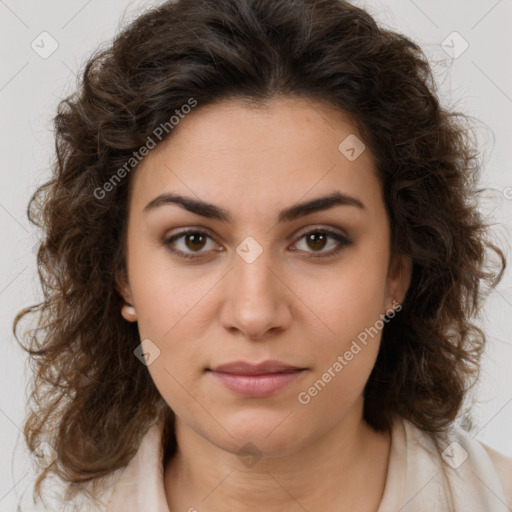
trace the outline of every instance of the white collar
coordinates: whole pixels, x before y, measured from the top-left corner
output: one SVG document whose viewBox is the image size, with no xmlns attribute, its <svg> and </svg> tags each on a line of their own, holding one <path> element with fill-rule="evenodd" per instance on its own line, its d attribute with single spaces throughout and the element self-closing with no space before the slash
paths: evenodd
<svg viewBox="0 0 512 512">
<path fill-rule="evenodd" d="M 391 433 L 391 446 L 385 488 L 378 512 L 445 512 L 509 512 L 500 478 L 486 449 L 461 428 L 452 427 L 447 434 L 432 436 L 422 431 L 406 420 L 399 418 L 394 421 Z M 163 464 L 162 423 L 158 422 L 151 426 L 143 438 L 136 454 L 121 472 L 110 494 L 107 512 L 169 512 L 164 486 Z M 444 450 L 454 442 L 455 451 L 452 460 Z M 469 454 L 463 463 L 454 468 L 461 461 L 456 459 L 465 453 Z M 508 463 L 512 469 L 512 459 L 506 459 Z"/>
</svg>

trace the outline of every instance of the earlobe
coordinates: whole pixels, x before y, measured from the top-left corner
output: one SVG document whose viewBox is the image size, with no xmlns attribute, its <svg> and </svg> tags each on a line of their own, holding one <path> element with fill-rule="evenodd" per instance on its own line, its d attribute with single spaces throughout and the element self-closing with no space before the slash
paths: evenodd
<svg viewBox="0 0 512 512">
<path fill-rule="evenodd" d="M 134 306 L 130 304 L 124 304 L 121 309 L 121 313 L 123 317 L 126 321 L 133 322 L 137 321 L 136 311 Z"/>
<path fill-rule="evenodd" d="M 133 305 L 133 300 L 131 292 L 125 271 L 120 271 L 116 275 L 115 283 L 116 289 L 121 296 L 125 302 L 121 309 L 121 314 L 125 320 L 131 322 L 135 322 L 137 319 L 135 307 Z"/>
</svg>

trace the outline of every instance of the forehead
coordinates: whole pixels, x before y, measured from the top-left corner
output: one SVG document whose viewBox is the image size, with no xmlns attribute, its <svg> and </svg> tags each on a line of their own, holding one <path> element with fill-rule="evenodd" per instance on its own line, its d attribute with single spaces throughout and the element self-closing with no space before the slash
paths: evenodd
<svg viewBox="0 0 512 512">
<path fill-rule="evenodd" d="M 279 98 L 259 106 L 250 106 L 237 100 L 225 101 L 204 107 L 199 106 L 181 119 L 168 138 L 161 143 L 146 156 L 132 177 L 133 203 L 139 209 L 162 192 L 173 191 L 208 200 L 220 200 L 241 211 L 246 203 L 264 210 L 296 202 L 302 198 L 315 197 L 336 190 L 348 195 L 364 196 L 369 203 L 381 200 L 381 192 L 373 156 L 364 143 L 355 125 L 349 117 L 339 110 L 319 102 L 301 98 Z"/>
</svg>

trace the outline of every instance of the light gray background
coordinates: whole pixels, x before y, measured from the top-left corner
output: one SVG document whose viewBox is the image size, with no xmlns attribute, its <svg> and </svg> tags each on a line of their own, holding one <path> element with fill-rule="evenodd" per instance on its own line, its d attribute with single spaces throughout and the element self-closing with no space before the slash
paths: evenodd
<svg viewBox="0 0 512 512">
<path fill-rule="evenodd" d="M 0 511 L 14 511 L 20 495 L 32 482 L 31 461 L 21 437 L 27 381 L 26 357 L 10 333 L 15 312 L 37 300 L 40 294 L 36 273 L 34 247 L 38 235 L 26 219 L 26 204 L 35 187 L 47 178 L 54 145 L 50 126 L 57 102 L 73 90 L 76 75 L 89 53 L 119 29 L 121 21 L 131 19 L 139 10 L 160 2 L 117 0 L 0 0 L 0 125 L 1 157 L 0 222 L 2 239 L 0 246 L 0 325 L 2 353 L 0 366 Z M 481 208 L 496 225 L 496 237 L 505 248 L 509 257 L 512 228 L 512 77 L 510 56 L 512 52 L 512 0 L 474 0 L 470 1 L 424 0 L 358 1 L 387 26 L 401 32 L 418 41 L 432 60 L 444 103 L 482 120 L 481 147 L 486 166 L 481 185 L 490 189 Z M 473 409 L 478 427 L 477 438 L 512 457 L 512 335 L 512 273 L 509 268 L 503 282 L 489 300 L 481 321 L 489 340 L 480 384 L 476 391 L 479 404 Z M 45 60 L 31 48 L 32 40 L 40 43 L 42 31 L 46 31 L 59 43 L 56 51 Z M 48 38 L 45 44 L 46 51 L 50 48 Z"/>
</svg>

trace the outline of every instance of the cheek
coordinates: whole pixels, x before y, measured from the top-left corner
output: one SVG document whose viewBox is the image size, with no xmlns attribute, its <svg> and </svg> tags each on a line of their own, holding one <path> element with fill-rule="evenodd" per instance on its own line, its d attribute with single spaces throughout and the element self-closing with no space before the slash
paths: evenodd
<svg viewBox="0 0 512 512">
<path fill-rule="evenodd" d="M 337 357 L 331 358 L 330 362 L 299 389 L 296 399 L 296 411 L 307 421 L 315 425 L 318 430 L 325 430 L 331 426 L 336 424 L 351 411 L 355 404 L 360 402 L 366 383 L 373 367 L 376 355 L 375 347 L 361 348 L 358 354 L 353 355 L 350 361 L 344 360 L 344 352 L 339 350 L 340 361 Z"/>
<path fill-rule="evenodd" d="M 201 387 L 196 386 L 201 379 L 203 370 L 207 365 L 205 348 L 202 342 L 204 335 L 200 319 L 202 305 L 194 294 L 189 297 L 182 294 L 175 296 L 165 292 L 164 286 L 161 294 L 156 293 L 150 302 L 146 302 L 142 305 L 138 322 L 141 339 L 148 338 L 152 340 L 158 348 L 159 356 L 148 366 L 148 370 L 155 385 L 166 402 L 179 416 L 191 414 L 202 414 L 201 409 L 194 409 L 196 403 L 206 403 L 207 397 L 203 396 Z"/>
<path fill-rule="evenodd" d="M 308 299 L 304 302 L 311 305 L 314 314 L 320 319 L 325 328 L 323 338 L 332 340 L 335 348 L 342 348 L 366 329 L 372 327 L 385 311 L 386 281 L 387 262 L 384 258 L 379 261 L 372 261 L 368 259 L 358 258 L 353 264 L 348 264 L 330 275 L 326 275 L 321 286 L 314 286 L 310 282 L 300 293 Z"/>
<path fill-rule="evenodd" d="M 218 281 L 218 276 L 214 272 L 200 269 L 200 267 L 171 265 L 171 257 L 164 248 L 147 246 L 134 240 L 130 250 L 129 259 L 129 278 L 136 305 L 138 325 L 142 336 L 158 339 L 165 343 L 170 338 L 186 324 L 190 339 L 194 339 L 194 329 L 200 325 L 201 312 L 205 309 L 203 303 Z"/>
<path fill-rule="evenodd" d="M 297 398 L 299 404 L 304 405 L 303 413 L 310 417 L 322 418 L 319 425 L 323 422 L 337 421 L 360 397 L 376 361 L 380 345 L 382 330 L 385 324 L 380 317 L 383 312 L 381 296 L 376 291 L 377 282 L 367 279 L 363 286 L 357 275 L 344 282 L 345 286 L 337 289 L 327 298 L 316 297 L 316 302 L 320 307 L 322 321 L 330 328 L 323 330 L 323 335 L 314 338 L 315 368 L 310 378 L 304 383 Z"/>
<path fill-rule="evenodd" d="M 382 331 L 385 324 L 381 317 L 385 310 L 386 280 L 388 256 L 377 244 L 363 246 L 348 256 L 345 263 L 324 279 L 324 286 L 309 286 L 308 303 L 312 305 L 315 315 L 321 319 L 323 327 L 318 336 L 312 338 L 315 342 L 315 355 L 318 365 L 311 379 L 312 383 L 319 381 L 316 387 L 322 390 L 323 399 L 317 401 L 328 405 L 331 400 L 347 404 L 356 398 L 361 393 L 375 363 L 379 348 Z"/>
<path fill-rule="evenodd" d="M 168 257 L 159 249 L 151 251 L 146 249 L 143 245 L 134 243 L 129 254 L 129 279 L 136 306 L 138 330 L 141 340 L 149 339 L 156 347 L 159 356 L 148 366 L 148 370 L 157 388 L 170 406 L 179 410 L 180 404 L 190 402 L 190 397 L 185 390 L 189 388 L 190 379 L 196 379 L 205 364 L 202 360 L 203 352 L 200 348 L 200 340 L 204 338 L 201 330 L 205 322 L 201 322 L 201 316 L 205 314 L 205 298 L 215 283 L 213 277 L 192 278 L 192 271 L 179 272 L 170 270 Z"/>
</svg>

